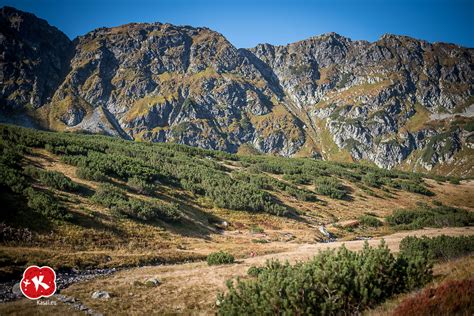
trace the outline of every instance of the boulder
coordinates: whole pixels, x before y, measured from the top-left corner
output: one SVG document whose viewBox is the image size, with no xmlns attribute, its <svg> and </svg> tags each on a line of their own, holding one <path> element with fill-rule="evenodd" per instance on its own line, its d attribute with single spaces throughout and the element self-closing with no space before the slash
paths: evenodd
<svg viewBox="0 0 474 316">
<path fill-rule="evenodd" d="M 91 298 L 94 299 L 103 299 L 105 300 L 110 299 L 111 295 L 109 292 L 105 291 L 96 291 L 92 293 Z"/>
<path fill-rule="evenodd" d="M 159 279 L 155 278 L 147 278 L 149 279 L 145 280 L 144 285 L 148 287 L 156 287 L 160 285 L 161 283 Z"/>
</svg>

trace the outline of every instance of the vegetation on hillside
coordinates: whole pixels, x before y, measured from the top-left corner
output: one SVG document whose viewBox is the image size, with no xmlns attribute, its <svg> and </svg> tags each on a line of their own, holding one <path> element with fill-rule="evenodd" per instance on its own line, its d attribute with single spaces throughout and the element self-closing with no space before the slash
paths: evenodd
<svg viewBox="0 0 474 316">
<path fill-rule="evenodd" d="M 467 279 L 465 280 L 453 280 L 447 281 L 436 287 L 429 287 L 414 295 L 403 300 L 393 312 L 393 316 L 420 316 L 443 315 L 474 315 L 474 302 L 472 298 L 472 293 L 474 293 L 474 279 Z"/>
<path fill-rule="evenodd" d="M 448 260 L 470 254 L 474 252 L 474 236 L 464 236 L 454 237 L 441 235 L 437 237 L 429 238 L 425 236 L 420 238 L 408 236 L 403 239 L 400 244 L 400 253 L 408 256 L 423 255 L 433 260 Z"/>
<path fill-rule="evenodd" d="M 430 190 L 422 175 L 393 170 L 389 171 L 360 164 L 330 162 L 306 158 L 291 158 L 262 156 L 243 156 L 173 144 L 153 144 L 133 142 L 107 136 L 46 132 L 18 127 L 0 125 L 0 181 L 2 210 L 0 214 L 0 239 L 6 247 L 2 252 L 5 262 L 0 272 L 14 266 L 18 272 L 28 264 L 40 261 L 55 267 L 65 266 L 80 268 L 127 266 L 147 262 L 175 262 L 184 258 L 205 258 L 206 255 L 183 251 L 181 236 L 206 237 L 225 222 L 232 229 L 242 229 L 260 225 L 251 232 L 274 230 L 274 222 L 279 227 L 302 225 L 307 222 L 334 220 L 333 214 L 324 213 L 327 204 L 340 205 L 352 203 L 352 199 L 364 200 L 357 191 L 363 184 L 365 191 L 380 195 L 401 193 L 403 183 Z M 360 229 L 380 230 L 380 216 L 361 218 Z M 253 248 L 285 237 L 275 235 L 264 238 L 250 237 L 248 241 Z M 52 246 L 50 252 L 37 252 L 35 248 L 46 243 Z M 132 256 L 119 256 L 117 250 L 125 253 L 128 248 L 137 252 Z M 252 222 L 256 213 L 258 218 L 272 223 Z M 78 256 L 79 252 L 90 249 L 95 251 Z M 437 177 L 436 181 L 447 181 L 451 178 Z M 49 256 L 63 251 L 64 256 Z M 243 247 L 236 252 L 242 255 L 245 251 Z M 354 219 L 363 214 L 355 213 Z M 272 243 L 268 248 L 276 248 Z M 397 224 L 396 229 L 403 227 Z"/>
<path fill-rule="evenodd" d="M 378 227 L 383 225 L 383 224 L 379 219 L 374 216 L 365 214 L 359 217 L 359 222 L 362 227 Z"/>
<path fill-rule="evenodd" d="M 439 205 L 432 207 L 426 204 L 420 203 L 418 207 L 410 209 L 395 210 L 391 215 L 386 218 L 386 222 L 397 229 L 417 229 L 425 227 L 455 227 L 470 226 L 474 225 L 474 213 L 463 209 L 443 205 Z"/>
<path fill-rule="evenodd" d="M 107 183 L 105 183 L 98 187 L 92 198 L 93 201 L 110 209 L 115 214 L 122 216 L 144 220 L 161 219 L 169 222 L 178 221 L 180 218 L 180 214 L 176 206 L 157 201 L 150 202 L 134 198 L 130 198 L 122 191 L 116 187 Z"/>
<path fill-rule="evenodd" d="M 76 167 L 76 175 L 81 178 L 104 183 L 91 201 L 109 208 L 115 214 L 142 220 L 160 219 L 166 221 L 176 221 L 179 217 L 179 210 L 174 206 L 153 197 L 151 202 L 130 197 L 127 192 L 119 193 L 118 183 L 124 183 L 131 192 L 150 195 L 159 186 L 183 189 L 208 199 L 217 207 L 252 212 L 264 212 L 280 216 L 294 216 L 296 211 L 280 200 L 275 193 L 282 192 L 301 201 L 318 201 L 317 195 L 326 195 L 335 199 L 345 199 L 351 196 L 343 182 L 356 183 L 361 181 L 369 187 L 390 189 L 395 188 L 423 194 L 430 192 L 420 175 L 397 171 L 390 171 L 364 165 L 348 163 L 336 163 L 305 158 L 297 159 L 262 156 L 241 156 L 189 147 L 175 144 L 150 144 L 133 142 L 102 136 L 45 132 L 10 126 L 0 126 L 2 158 L 0 162 L 1 184 L 13 194 L 23 196 L 32 211 L 37 211 L 53 219 L 68 219 L 66 212 L 50 190 L 78 191 L 80 186 L 67 177 L 58 172 L 45 171 L 34 167 L 23 168 L 21 164 L 22 158 L 36 148 L 42 148 L 59 157 L 65 163 Z M 242 167 L 237 170 L 229 169 L 223 162 L 233 162 Z M 12 214 L 2 214 L 2 218 L 8 221 Z M 449 178 L 437 179 L 445 182 Z M 101 194 L 110 195 L 105 198 Z"/>
<path fill-rule="evenodd" d="M 207 261 L 208 265 L 213 265 L 230 264 L 234 263 L 235 257 L 228 253 L 223 251 L 218 251 L 220 252 L 215 252 L 208 255 L 207 257 Z"/>
<path fill-rule="evenodd" d="M 361 252 L 354 252 L 342 247 L 337 250 L 327 250 L 318 254 L 310 261 L 293 265 L 276 261 L 268 261 L 265 267 L 261 268 L 252 267 L 248 273 L 255 277 L 249 280 L 237 280 L 235 285 L 232 281 L 228 282 L 229 293 L 219 295 L 219 314 L 224 315 L 310 314 L 314 315 L 329 314 L 358 313 L 381 302 L 394 295 L 421 287 L 432 279 L 431 265 L 427 258 L 419 255 L 409 256 L 404 255 L 394 256 L 383 242 L 376 248 L 369 247 L 367 242 Z"/>
</svg>

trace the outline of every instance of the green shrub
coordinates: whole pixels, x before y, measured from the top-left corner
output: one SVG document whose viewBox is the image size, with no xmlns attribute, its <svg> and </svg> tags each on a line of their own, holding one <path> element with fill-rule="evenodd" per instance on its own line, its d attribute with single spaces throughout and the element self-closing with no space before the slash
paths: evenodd
<svg viewBox="0 0 474 316">
<path fill-rule="evenodd" d="M 408 181 L 397 181 L 393 183 L 392 182 L 392 186 L 409 192 L 416 193 L 428 196 L 434 196 L 435 194 L 424 186 L 425 185 L 416 182 Z"/>
<path fill-rule="evenodd" d="M 61 190 L 66 191 L 76 191 L 79 187 L 79 185 L 63 174 L 59 172 L 53 171 L 41 171 L 39 174 L 39 181 L 50 187 Z"/>
<path fill-rule="evenodd" d="M 264 233 L 264 229 L 261 227 L 256 225 L 252 225 L 250 229 L 251 232 L 254 233 Z"/>
<path fill-rule="evenodd" d="M 311 177 L 300 174 L 294 174 L 290 175 L 286 174 L 283 176 L 283 180 L 289 181 L 295 184 L 298 184 L 307 185 L 311 184 Z"/>
<path fill-rule="evenodd" d="M 314 183 L 316 187 L 316 193 L 329 196 L 330 197 L 336 199 L 342 199 L 346 197 L 347 193 L 342 184 L 336 179 L 328 177 L 319 177 L 314 180 Z"/>
<path fill-rule="evenodd" d="M 313 202 L 318 200 L 314 194 L 314 193 L 304 190 L 290 186 L 287 186 L 285 189 L 286 192 L 297 199 L 297 200 L 304 201 Z"/>
<path fill-rule="evenodd" d="M 380 188 L 381 187 L 383 183 L 376 174 L 372 173 L 365 174 L 367 175 L 362 176 L 362 183 L 363 183 L 368 186 L 376 188 Z"/>
<path fill-rule="evenodd" d="M 76 176 L 82 179 L 100 182 L 103 182 L 107 180 L 107 176 L 102 172 L 98 170 L 93 170 L 86 167 L 78 167 L 76 170 Z"/>
<path fill-rule="evenodd" d="M 158 217 L 166 221 L 176 222 L 180 220 L 181 220 L 182 216 L 177 204 L 173 203 L 169 204 L 163 203 L 156 203 L 156 207 L 159 211 L 159 213 Z"/>
<path fill-rule="evenodd" d="M 207 261 L 208 265 L 213 265 L 230 264 L 234 263 L 235 259 L 232 255 L 228 253 L 223 251 L 218 251 L 220 252 L 215 252 L 208 255 L 207 257 Z"/>
<path fill-rule="evenodd" d="M 107 183 L 101 183 L 92 197 L 93 201 L 104 206 L 108 208 L 115 206 L 119 206 L 128 200 L 127 197 L 123 191 L 111 184 Z"/>
<path fill-rule="evenodd" d="M 262 267 L 252 266 L 247 270 L 247 274 L 252 277 L 256 277 L 266 268 Z"/>
<path fill-rule="evenodd" d="M 25 178 L 22 173 L 20 168 L 19 163 L 21 159 L 22 151 L 9 142 L 0 138 L 0 188 L 6 188 L 13 192 L 21 195 L 23 191 L 28 185 Z"/>
<path fill-rule="evenodd" d="M 64 191 L 71 191 L 71 192 L 79 190 L 79 185 L 63 174 L 59 172 L 55 171 L 51 171 L 43 170 L 30 166 L 25 169 L 25 173 L 36 179 L 45 185 L 50 187 L 56 189 Z"/>
<path fill-rule="evenodd" d="M 150 194 L 152 193 L 154 188 L 153 185 L 138 177 L 133 177 L 128 180 L 127 185 L 132 189 L 138 193 L 141 194 Z"/>
<path fill-rule="evenodd" d="M 382 226 L 383 223 L 380 220 L 373 216 L 369 215 L 363 215 L 359 217 L 359 219 L 360 225 L 368 227 L 378 227 Z"/>
<path fill-rule="evenodd" d="M 254 268 L 249 272 L 257 278 L 246 280 L 238 280 L 235 285 L 228 280 L 228 294 L 219 294 L 219 315 L 272 315 L 276 314 L 317 315 L 357 314 L 367 308 L 375 305 L 396 294 L 414 289 L 422 286 L 431 280 L 432 276 L 431 266 L 425 258 L 421 257 L 393 256 L 383 242 L 378 248 L 370 248 L 367 243 L 361 252 L 352 252 L 343 247 L 336 250 L 327 250 L 320 253 L 308 262 L 291 265 L 287 262 L 283 264 L 276 261 L 269 261 L 262 270 Z"/>
<path fill-rule="evenodd" d="M 265 239 L 252 239 L 251 241 L 254 243 L 269 243 L 269 241 Z"/>
<path fill-rule="evenodd" d="M 474 224 L 474 213 L 458 208 L 441 205 L 432 208 L 427 205 L 424 205 L 414 209 L 409 209 L 397 210 L 391 215 L 386 218 L 387 223 L 399 229 L 417 229 L 425 227 L 455 227 L 470 226 Z"/>
<path fill-rule="evenodd" d="M 206 196 L 212 199 L 217 206 L 233 210 L 244 210 L 258 212 L 264 212 L 280 216 L 284 216 L 288 214 L 288 211 L 286 207 L 277 203 L 272 195 L 248 183 L 239 182 L 235 181 L 228 177 L 222 176 L 210 177 L 204 179 L 203 185 Z"/>
<path fill-rule="evenodd" d="M 371 196 L 379 198 L 383 198 L 371 189 L 362 185 L 359 185 L 359 189 L 360 187 L 362 191 L 369 196 Z"/>
<path fill-rule="evenodd" d="M 449 180 L 450 183 L 455 185 L 459 185 L 461 180 L 460 178 L 454 177 L 450 177 Z"/>
<path fill-rule="evenodd" d="M 444 259 L 446 260 L 470 254 L 474 251 L 474 236 L 466 236 L 452 237 L 443 235 L 431 238 L 424 236 L 420 238 L 408 236 L 403 239 L 400 244 L 400 253 L 409 256 L 424 255 L 433 260 Z"/>
<path fill-rule="evenodd" d="M 71 215 L 67 213 L 65 209 L 61 207 L 58 203 L 50 194 L 40 191 L 34 189 L 30 187 L 25 190 L 25 194 L 27 198 L 27 204 L 29 208 L 38 213 L 44 216 L 49 219 L 61 219 L 63 220 L 71 218 Z"/>
<path fill-rule="evenodd" d="M 13 192 L 19 194 L 21 194 L 28 185 L 28 184 L 25 178 L 18 169 L 8 165 L 0 163 L 0 188 L 7 188 Z"/>
<path fill-rule="evenodd" d="M 115 214 L 121 217 L 125 216 L 133 219 L 137 219 L 146 221 L 150 220 L 159 219 L 170 222 L 176 222 L 182 217 L 176 204 L 169 204 L 159 201 L 154 200 L 150 201 L 128 198 L 125 193 L 113 185 L 106 183 L 102 183 L 97 189 L 95 193 L 92 197 L 93 201 L 110 209 Z"/>
</svg>

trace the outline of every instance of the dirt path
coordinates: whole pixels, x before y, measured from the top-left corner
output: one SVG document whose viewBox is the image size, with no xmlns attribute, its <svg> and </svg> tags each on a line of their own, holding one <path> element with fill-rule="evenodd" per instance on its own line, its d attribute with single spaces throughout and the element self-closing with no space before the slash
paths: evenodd
<svg viewBox="0 0 474 316">
<path fill-rule="evenodd" d="M 165 266 L 136 268 L 120 272 L 110 277 L 77 284 L 72 286 L 64 291 L 65 294 L 80 298 L 87 306 L 108 314 L 118 313 L 128 310 L 139 313 L 166 313 L 207 314 L 215 311 L 215 301 L 217 293 L 225 290 L 226 280 L 240 276 L 245 276 L 248 268 L 253 265 L 262 265 L 269 259 L 288 260 L 292 262 L 309 259 L 320 250 L 340 247 L 343 243 L 349 250 L 358 250 L 363 247 L 364 241 L 355 241 L 312 244 L 294 244 L 294 248 L 286 252 L 243 259 L 232 265 L 214 266 L 210 267 L 204 262 Z M 401 232 L 383 237 L 391 251 L 398 251 L 400 241 L 407 236 L 435 236 L 444 234 L 453 236 L 462 235 L 474 235 L 474 227 L 460 228 L 423 229 L 423 230 Z M 107 301 L 99 301 L 90 299 L 90 294 L 96 290 L 104 290 L 112 292 L 114 297 Z M 164 283 L 156 288 L 150 288 L 134 285 L 136 281 L 143 281 L 151 277 L 156 277 Z M 380 243 L 380 237 L 368 241 L 370 245 L 375 246 Z"/>
</svg>

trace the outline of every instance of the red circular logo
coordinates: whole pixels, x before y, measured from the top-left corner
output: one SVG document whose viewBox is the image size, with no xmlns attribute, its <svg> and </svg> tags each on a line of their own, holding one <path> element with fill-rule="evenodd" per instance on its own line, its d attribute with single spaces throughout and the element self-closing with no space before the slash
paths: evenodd
<svg viewBox="0 0 474 316">
<path fill-rule="evenodd" d="M 42 297 L 50 297 L 55 293 L 56 289 L 56 275 L 54 270 L 48 266 L 39 267 L 37 266 L 30 266 L 23 272 L 23 277 L 20 283 L 20 288 L 22 293 L 28 298 L 33 300 L 38 299 Z"/>
</svg>

